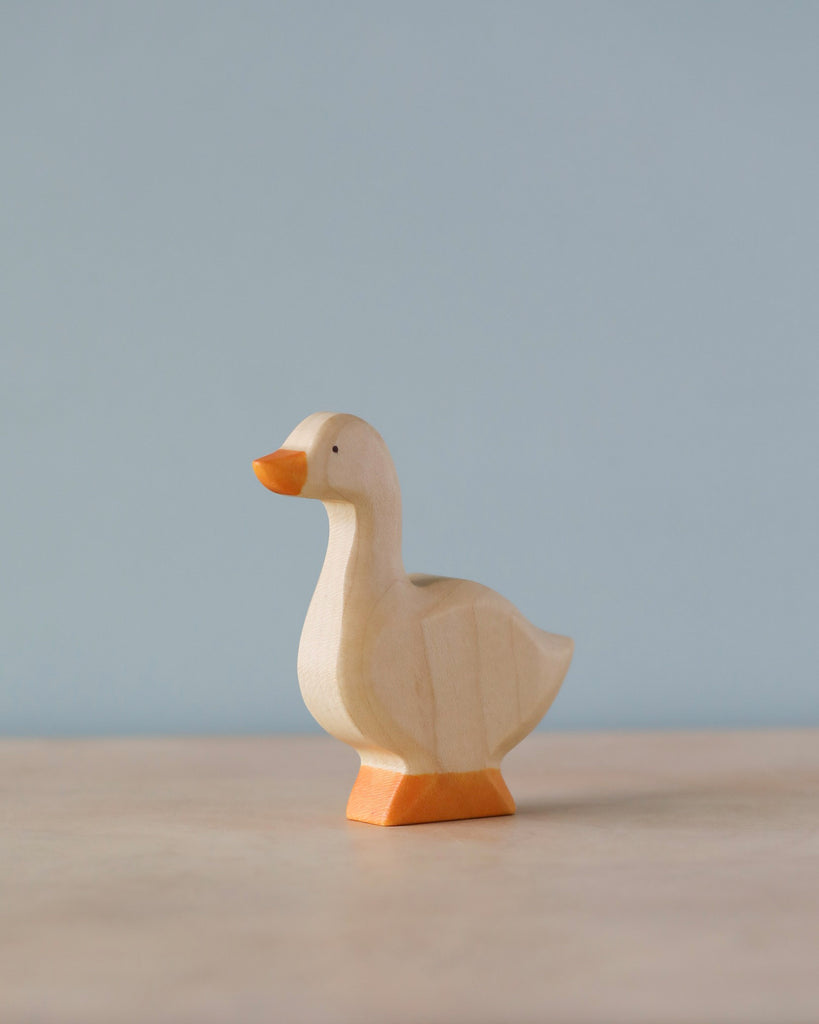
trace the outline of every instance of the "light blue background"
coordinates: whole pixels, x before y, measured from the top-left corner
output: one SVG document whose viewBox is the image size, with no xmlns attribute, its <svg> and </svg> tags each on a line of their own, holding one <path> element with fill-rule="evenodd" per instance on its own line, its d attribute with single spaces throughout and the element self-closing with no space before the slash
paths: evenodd
<svg viewBox="0 0 819 1024">
<path fill-rule="evenodd" d="M 407 568 L 479 579 L 510 597 L 538 625 L 576 637 L 576 660 L 546 725 L 557 728 L 819 724 L 817 555 L 819 392 L 819 9 L 815 4 L 227 3 L 48 4 L 27 2 L 0 7 L 2 144 L 0 657 L 0 732 L 11 734 L 312 730 L 294 674 L 299 631 L 327 542 L 321 505 L 273 496 L 254 480 L 250 460 L 277 447 L 302 416 L 320 408 L 354 412 L 373 422 L 391 446 L 403 484 Z"/>
</svg>

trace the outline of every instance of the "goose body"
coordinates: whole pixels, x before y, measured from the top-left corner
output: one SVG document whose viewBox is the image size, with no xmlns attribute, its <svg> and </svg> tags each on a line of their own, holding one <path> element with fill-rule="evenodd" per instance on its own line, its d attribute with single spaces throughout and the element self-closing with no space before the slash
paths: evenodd
<svg viewBox="0 0 819 1024">
<path fill-rule="evenodd" d="M 298 661 L 299 684 L 307 707 L 323 729 L 357 749 L 362 765 L 348 805 L 348 817 L 385 824 L 512 813 L 515 805 L 498 770 L 502 757 L 538 724 L 556 696 L 571 661 L 573 641 L 534 627 L 510 602 L 485 586 L 465 580 L 404 572 L 401 554 L 401 502 L 397 476 L 386 444 L 368 423 L 348 414 L 316 413 L 301 422 L 277 452 L 253 463 L 258 477 L 272 491 L 322 499 L 328 512 L 330 531 L 326 557 L 302 632 Z"/>
</svg>

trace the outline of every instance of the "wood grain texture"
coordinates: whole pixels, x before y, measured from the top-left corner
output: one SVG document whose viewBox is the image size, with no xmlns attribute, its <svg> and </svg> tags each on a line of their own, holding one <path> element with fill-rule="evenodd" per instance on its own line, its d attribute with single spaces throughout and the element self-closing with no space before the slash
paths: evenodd
<svg viewBox="0 0 819 1024">
<path fill-rule="evenodd" d="M 819 730 L 764 733 L 535 735 L 508 756 L 505 773 L 519 800 L 516 816 L 380 830 L 344 819 L 338 812 L 358 769 L 354 752 L 328 738 L 158 739 L 71 741 L 7 741 L 0 743 L 0 1017 L 3 1024 L 270 1024 L 461 1024 L 554 1022 L 572 1024 L 812 1024 L 819 1019 Z"/>
<path fill-rule="evenodd" d="M 551 705 L 567 672 L 574 648 L 571 639 L 535 628 L 510 602 L 485 586 L 464 580 L 405 572 L 401 554 L 401 499 L 397 474 L 384 441 L 370 425 L 347 414 L 317 413 L 304 420 L 286 440 L 282 449 L 253 464 L 258 477 L 271 490 L 293 495 L 292 465 L 307 466 L 299 495 L 323 501 L 329 517 L 329 540 L 325 561 L 306 619 L 299 648 L 298 675 L 305 704 L 322 727 L 357 750 L 363 767 L 388 773 L 369 777 L 453 775 L 497 771 L 504 756 L 536 726 Z M 499 805 L 494 787 L 477 787 L 463 803 L 460 814 L 454 797 L 439 802 L 441 818 L 493 814 Z M 380 799 L 398 801 L 418 787 L 394 787 L 390 781 Z M 412 800 L 398 812 L 379 823 L 410 823 Z M 456 780 L 438 783 L 437 792 L 458 793 Z M 351 800 L 347 810 L 354 815 L 361 801 Z M 487 794 L 483 803 L 475 797 L 480 791 Z"/>
</svg>

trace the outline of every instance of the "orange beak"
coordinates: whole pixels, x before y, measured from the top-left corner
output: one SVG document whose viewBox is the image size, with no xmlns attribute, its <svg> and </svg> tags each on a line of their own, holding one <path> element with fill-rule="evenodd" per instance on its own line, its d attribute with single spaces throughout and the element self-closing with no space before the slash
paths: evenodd
<svg viewBox="0 0 819 1024">
<path fill-rule="evenodd" d="M 286 495 L 299 495 L 306 481 L 308 470 L 306 453 L 303 451 L 280 449 L 253 462 L 253 469 L 260 482 L 271 491 Z"/>
</svg>

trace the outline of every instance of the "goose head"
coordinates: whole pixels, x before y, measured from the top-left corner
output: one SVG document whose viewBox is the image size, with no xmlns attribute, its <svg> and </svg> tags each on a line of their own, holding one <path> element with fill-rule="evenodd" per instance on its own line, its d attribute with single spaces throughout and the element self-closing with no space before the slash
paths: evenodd
<svg viewBox="0 0 819 1024">
<path fill-rule="evenodd" d="M 320 412 L 309 416 L 296 427 L 278 450 L 252 462 L 257 477 L 264 486 L 277 493 L 318 499 L 324 501 L 346 501 L 354 504 L 369 503 L 398 489 L 397 476 L 386 444 L 376 430 L 362 419 L 348 414 Z"/>
</svg>

